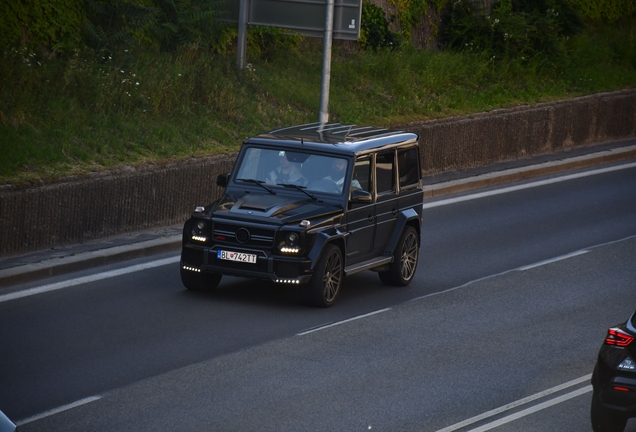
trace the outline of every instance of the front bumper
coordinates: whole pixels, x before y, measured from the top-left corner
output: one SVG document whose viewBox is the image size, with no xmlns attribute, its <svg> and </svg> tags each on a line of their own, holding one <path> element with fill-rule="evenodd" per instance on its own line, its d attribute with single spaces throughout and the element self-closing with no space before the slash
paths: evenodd
<svg viewBox="0 0 636 432">
<path fill-rule="evenodd" d="M 192 245 L 185 245 L 182 250 L 181 261 L 181 268 L 187 271 L 204 272 L 241 277 L 256 278 L 280 283 L 301 284 L 309 282 L 311 275 L 311 260 L 305 257 L 276 255 L 266 250 L 219 246 L 208 247 Z M 220 249 L 233 252 L 253 254 L 257 256 L 257 263 L 244 263 L 218 259 L 216 254 Z"/>
</svg>

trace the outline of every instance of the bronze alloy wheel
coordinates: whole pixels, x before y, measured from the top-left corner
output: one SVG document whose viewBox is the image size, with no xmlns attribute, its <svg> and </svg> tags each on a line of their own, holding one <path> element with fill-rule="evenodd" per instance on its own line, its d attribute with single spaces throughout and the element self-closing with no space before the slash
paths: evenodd
<svg viewBox="0 0 636 432">
<path fill-rule="evenodd" d="M 408 285 L 411 281 L 416 271 L 419 255 L 419 242 L 416 229 L 411 226 L 407 226 L 402 234 L 400 240 L 393 253 L 393 261 L 390 265 L 387 271 L 378 272 L 378 274 L 382 282 L 389 285 L 402 286 Z"/>
<path fill-rule="evenodd" d="M 418 258 L 419 247 L 416 232 L 412 229 L 408 231 L 408 232 L 402 244 L 401 251 L 400 267 L 401 269 L 402 279 L 406 281 L 410 281 L 414 274 L 416 269 Z"/>
<path fill-rule="evenodd" d="M 341 250 L 336 246 L 332 244 L 328 244 L 323 251 L 323 253 L 317 263 L 312 278 L 307 287 L 308 300 L 311 305 L 321 307 L 329 307 L 334 303 L 340 291 L 342 285 L 343 275 L 343 260 Z"/>
</svg>

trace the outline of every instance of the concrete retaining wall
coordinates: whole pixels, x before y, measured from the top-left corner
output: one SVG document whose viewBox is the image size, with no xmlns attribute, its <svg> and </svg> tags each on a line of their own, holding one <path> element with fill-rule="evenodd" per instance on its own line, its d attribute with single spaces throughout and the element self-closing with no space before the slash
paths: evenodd
<svg viewBox="0 0 636 432">
<path fill-rule="evenodd" d="M 179 165 L 140 172 L 123 172 L 24 190 L 6 190 L 0 193 L 0 256 L 13 255 L 155 227 L 177 224 L 185 221 L 196 205 L 206 204 L 220 196 L 221 190 L 215 184 L 216 175 L 231 170 L 236 154 L 228 156 L 188 161 Z M 421 136 L 423 170 L 425 175 L 472 167 L 606 141 L 636 137 L 636 90 L 601 94 L 553 103 L 506 109 L 475 115 L 406 125 L 404 129 L 417 133 Z"/>
</svg>

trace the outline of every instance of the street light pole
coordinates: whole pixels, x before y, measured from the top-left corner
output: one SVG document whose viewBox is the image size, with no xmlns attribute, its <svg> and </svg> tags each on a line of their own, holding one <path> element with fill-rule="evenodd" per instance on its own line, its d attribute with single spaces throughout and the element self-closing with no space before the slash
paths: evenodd
<svg viewBox="0 0 636 432">
<path fill-rule="evenodd" d="M 249 0 L 240 0 L 239 8 L 238 25 L 237 57 L 237 67 L 241 70 L 245 68 L 246 64 L 246 50 L 247 32 L 248 20 L 249 4 Z"/>
<path fill-rule="evenodd" d="M 329 118 L 329 98 L 330 82 L 331 60 L 332 39 L 334 16 L 334 0 L 326 0 L 325 27 L 323 42 L 323 56 L 322 69 L 321 88 L 320 103 L 319 122 L 323 123 L 327 123 Z"/>
</svg>

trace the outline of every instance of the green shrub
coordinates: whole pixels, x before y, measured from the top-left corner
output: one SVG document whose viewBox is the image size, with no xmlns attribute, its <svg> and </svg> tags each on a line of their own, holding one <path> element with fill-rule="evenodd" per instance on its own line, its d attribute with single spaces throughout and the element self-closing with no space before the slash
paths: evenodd
<svg viewBox="0 0 636 432">
<path fill-rule="evenodd" d="M 26 47 L 28 50 L 63 51 L 77 47 L 81 40 L 80 28 L 85 14 L 81 0 L 4 0 L 0 4 L 0 51 Z"/>
<path fill-rule="evenodd" d="M 487 53 L 492 59 L 509 59 L 514 58 L 524 60 L 533 59 L 554 64 L 565 57 L 565 41 L 582 29 L 582 24 L 576 12 L 561 0 L 501 0 L 495 3 L 491 11 L 476 8 L 476 2 L 469 0 L 458 0 L 453 6 L 444 30 L 443 41 L 447 47 L 456 50 Z"/>
<path fill-rule="evenodd" d="M 390 30 L 390 24 L 386 17 L 384 10 L 378 6 L 371 3 L 367 0 L 364 0 L 362 6 L 361 33 L 360 42 L 363 47 L 375 50 L 382 48 L 387 48 L 394 49 L 400 46 L 401 42 L 400 36 Z"/>
<path fill-rule="evenodd" d="M 636 1 L 632 0 L 566 0 L 568 4 L 572 6 L 576 10 L 585 18 L 592 21 L 600 21 L 608 23 L 613 23 L 621 19 L 636 16 Z"/>
</svg>

